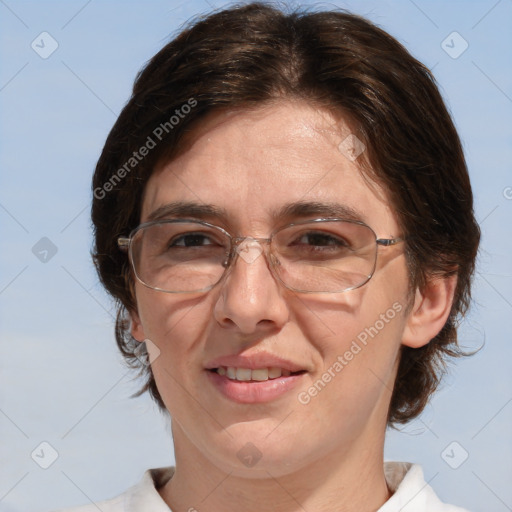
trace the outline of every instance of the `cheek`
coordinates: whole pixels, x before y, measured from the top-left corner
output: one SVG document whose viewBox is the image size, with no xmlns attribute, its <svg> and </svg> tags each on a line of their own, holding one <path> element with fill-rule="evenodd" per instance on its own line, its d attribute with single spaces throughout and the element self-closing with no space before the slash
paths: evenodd
<svg viewBox="0 0 512 512">
<path fill-rule="evenodd" d="M 188 328 L 197 326 L 198 315 L 193 313 L 194 309 L 198 309 L 201 301 L 199 297 L 190 296 L 186 296 L 178 294 L 169 294 L 148 289 L 145 287 L 141 286 L 136 289 L 137 307 L 138 313 L 145 336 L 155 342 L 163 342 L 166 336 L 171 337 L 179 332 L 181 326 L 186 325 Z M 196 323 L 189 323 L 193 317 Z M 166 344 L 160 348 L 165 349 Z"/>
<path fill-rule="evenodd" d="M 340 295 L 338 302 L 322 300 L 308 302 L 295 319 L 302 333 L 315 349 L 316 364 L 317 370 L 309 383 L 313 387 L 305 390 L 304 402 L 322 391 L 323 397 L 319 401 L 335 401 L 342 408 L 347 408 L 346 412 L 351 412 L 361 407 L 364 401 L 369 407 L 380 394 L 392 389 L 403 331 L 406 324 L 406 314 L 408 296 L 407 271 L 403 262 L 396 261 L 387 265 L 386 271 L 377 272 L 365 286 Z M 323 393 L 328 384 L 331 389 L 331 393 Z M 331 385 L 331 381 L 338 384 Z"/>
<path fill-rule="evenodd" d="M 358 289 L 349 291 L 336 297 L 320 297 L 314 300 L 311 296 L 301 300 L 299 305 L 295 308 L 295 321 L 306 339 L 316 348 L 319 354 L 332 357 L 332 353 L 341 354 L 350 349 L 352 342 L 357 342 L 362 345 L 369 345 L 368 341 L 373 339 L 386 340 L 386 343 L 379 341 L 379 346 L 374 350 L 385 350 L 388 345 L 399 345 L 405 324 L 405 312 L 407 308 L 407 283 L 395 275 L 394 282 L 383 283 L 375 276 L 364 286 Z"/>
<path fill-rule="evenodd" d="M 322 375 L 315 378 L 330 377 L 324 374 L 343 373 L 348 382 L 357 386 L 361 380 L 367 380 L 373 372 L 385 381 L 389 378 L 399 351 L 403 331 L 405 324 L 404 315 L 405 307 L 401 301 L 388 299 L 376 303 L 372 298 L 362 299 L 356 309 L 340 308 L 334 311 L 326 311 L 326 307 L 320 307 L 315 312 L 315 306 L 311 305 L 308 312 L 304 314 L 301 323 L 301 331 L 315 350 L 313 352 L 317 359 L 316 368 L 322 371 Z"/>
<path fill-rule="evenodd" d="M 183 412 L 191 409 L 190 394 L 197 396 L 193 378 L 201 368 L 201 355 L 204 351 L 204 340 L 208 337 L 209 321 L 211 317 L 211 305 L 205 300 L 205 296 L 195 297 L 167 294 L 150 290 L 140 290 L 137 294 L 137 302 L 140 320 L 144 330 L 145 337 L 151 341 L 146 343 L 150 357 L 152 372 L 163 401 L 171 415 L 179 421 Z M 202 410 L 200 406 L 195 413 L 200 414 Z M 151 349 L 156 355 L 151 358 Z"/>
<path fill-rule="evenodd" d="M 187 367 L 200 364 L 197 360 L 202 351 L 211 316 L 211 306 L 204 295 L 200 297 L 167 294 L 147 289 L 137 291 L 137 306 L 144 337 L 152 342 L 147 344 L 149 352 L 152 344 L 158 354 L 158 358 L 153 358 L 154 362 L 152 366 L 154 374 L 158 384 L 157 376 L 162 373 L 163 366 L 171 372 L 186 371 Z"/>
<path fill-rule="evenodd" d="M 352 437 L 363 430 L 372 417 L 385 418 L 396 374 L 401 334 L 403 327 L 403 317 L 400 304 L 396 301 L 382 310 L 382 314 L 376 316 L 374 307 L 367 311 L 363 321 L 362 313 L 356 318 L 349 312 L 338 312 L 337 333 L 316 342 L 318 357 L 317 369 L 298 392 L 297 399 L 304 414 L 311 414 L 325 417 L 327 410 L 331 421 L 336 425 L 343 424 L 346 435 Z M 325 427 L 321 426 L 319 436 Z"/>
</svg>

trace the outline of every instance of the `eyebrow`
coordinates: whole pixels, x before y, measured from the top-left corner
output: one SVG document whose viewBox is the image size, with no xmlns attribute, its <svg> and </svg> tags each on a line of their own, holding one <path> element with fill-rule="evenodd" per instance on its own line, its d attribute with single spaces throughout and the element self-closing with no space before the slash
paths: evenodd
<svg viewBox="0 0 512 512">
<path fill-rule="evenodd" d="M 338 218 L 347 220 L 360 221 L 364 220 L 364 216 L 352 207 L 338 203 L 327 203 L 319 202 L 301 201 L 287 204 L 272 215 L 275 220 L 284 218 L 289 219 L 313 217 Z"/>
<path fill-rule="evenodd" d="M 339 218 L 358 221 L 364 220 L 363 215 L 352 207 L 338 203 L 329 203 L 305 201 L 300 201 L 287 204 L 277 210 L 273 211 L 271 216 L 274 222 L 282 221 L 283 219 L 290 220 L 312 217 Z M 159 207 L 150 213 L 146 221 L 150 221 L 161 220 L 169 218 L 187 218 L 205 220 L 219 219 L 227 223 L 228 215 L 226 210 L 211 204 L 202 204 L 194 202 L 184 201 L 176 201 Z"/>
<path fill-rule="evenodd" d="M 227 217 L 227 213 L 225 209 L 209 204 L 202 204 L 194 202 L 180 201 L 176 201 L 162 206 L 151 212 L 148 216 L 147 221 L 162 220 L 162 219 L 178 217 L 179 218 L 191 218 L 204 220 L 215 218 L 225 220 Z"/>
</svg>

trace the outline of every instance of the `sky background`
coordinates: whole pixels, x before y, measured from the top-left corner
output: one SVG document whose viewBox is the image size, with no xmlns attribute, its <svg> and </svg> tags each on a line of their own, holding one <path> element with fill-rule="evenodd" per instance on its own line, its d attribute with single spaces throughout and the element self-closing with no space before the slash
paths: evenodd
<svg viewBox="0 0 512 512">
<path fill-rule="evenodd" d="M 101 288 L 91 262 L 90 183 L 93 169 L 109 130 L 127 99 L 137 70 L 191 17 L 229 4 L 221 1 L 0 1 L 0 291 L 0 512 L 45 511 L 112 497 L 137 482 L 146 468 L 173 464 L 173 453 L 168 424 L 148 397 L 128 398 L 138 387 L 133 375 L 123 366 L 113 338 L 113 305 Z M 385 458 L 419 462 L 441 498 L 477 512 L 504 512 L 512 510 L 512 345 L 510 322 L 512 315 L 512 66 L 512 0 L 468 1 L 394 0 L 390 1 L 304 2 L 300 5 L 339 6 L 364 15 L 397 37 L 413 54 L 433 70 L 463 140 L 475 194 L 476 214 L 483 232 L 472 310 L 460 329 L 463 345 L 471 350 L 483 346 L 478 355 L 458 361 L 423 416 L 398 431 L 389 431 Z"/>
</svg>

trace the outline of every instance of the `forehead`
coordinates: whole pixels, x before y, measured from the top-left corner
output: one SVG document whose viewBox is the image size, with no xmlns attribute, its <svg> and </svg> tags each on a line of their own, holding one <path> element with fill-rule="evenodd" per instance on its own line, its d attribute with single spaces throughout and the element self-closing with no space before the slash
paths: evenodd
<svg viewBox="0 0 512 512">
<path fill-rule="evenodd" d="M 268 223 L 287 205 L 298 203 L 311 203 L 340 206 L 357 213 L 363 222 L 374 223 L 378 220 L 383 228 L 396 232 L 396 226 L 391 206 L 382 187 L 363 176 L 357 156 L 363 149 L 347 121 L 322 110 L 315 109 L 301 102 L 283 102 L 249 111 L 216 112 L 203 119 L 183 141 L 183 148 L 179 155 L 171 161 L 157 167 L 148 182 L 143 199 L 142 220 L 147 220 L 156 209 L 177 201 L 213 206 L 223 211 L 232 223 L 255 225 Z"/>
</svg>

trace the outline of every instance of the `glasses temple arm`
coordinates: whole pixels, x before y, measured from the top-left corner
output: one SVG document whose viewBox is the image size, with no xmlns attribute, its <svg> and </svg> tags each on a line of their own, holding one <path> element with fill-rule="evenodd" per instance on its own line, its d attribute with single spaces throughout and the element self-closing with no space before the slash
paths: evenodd
<svg viewBox="0 0 512 512">
<path fill-rule="evenodd" d="M 117 240 L 117 244 L 120 250 L 125 251 L 127 251 L 128 248 L 130 243 L 130 238 L 123 237 L 119 237 Z"/>
<path fill-rule="evenodd" d="M 405 240 L 405 238 L 403 237 L 396 237 L 398 238 L 386 239 L 378 239 L 376 240 L 377 244 L 384 246 L 391 246 L 401 242 Z"/>
</svg>

